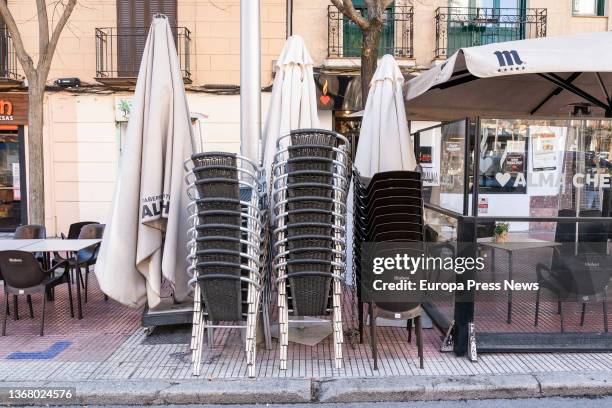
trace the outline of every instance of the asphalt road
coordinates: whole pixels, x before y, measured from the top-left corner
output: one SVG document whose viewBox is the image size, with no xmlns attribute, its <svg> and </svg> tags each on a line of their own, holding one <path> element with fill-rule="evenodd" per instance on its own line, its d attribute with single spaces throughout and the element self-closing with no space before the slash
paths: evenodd
<svg viewBox="0 0 612 408">
<path fill-rule="evenodd" d="M 204 408 L 238 408 L 255 407 L 278 408 L 284 407 L 295 408 L 368 408 L 372 407 L 381 408 L 402 408 L 406 407 L 415 408 L 528 408 L 573 408 L 577 407 L 584 408 L 607 408 L 612 407 L 612 396 L 597 398 L 553 398 L 531 399 L 499 400 L 477 400 L 455 401 L 420 402 L 394 403 L 364 403 L 342 404 L 306 404 L 284 405 L 202 405 L 198 406 L 194 405 L 170 405 L 165 407 L 178 408 L 189 408 L 193 407 Z M 125 406 L 112 406 L 115 408 L 122 408 Z M 87 408 L 95 408 L 93 405 Z M 109 405 L 103 408 L 111 408 Z M 76 406 L 73 408 L 83 408 Z M 126 405 L 125 408 L 131 408 Z"/>
</svg>

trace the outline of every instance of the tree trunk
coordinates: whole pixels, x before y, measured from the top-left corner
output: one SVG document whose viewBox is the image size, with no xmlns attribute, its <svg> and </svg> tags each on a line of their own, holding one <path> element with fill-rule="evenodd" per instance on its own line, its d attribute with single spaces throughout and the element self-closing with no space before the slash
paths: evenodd
<svg viewBox="0 0 612 408">
<path fill-rule="evenodd" d="M 363 108 L 365 108 L 371 80 L 377 67 L 379 41 L 381 36 L 382 24 L 383 22 L 375 19 L 370 21 L 370 28 L 363 31 L 363 36 L 361 62 L 361 74 L 362 98 Z"/>
<path fill-rule="evenodd" d="M 28 175 L 27 179 L 28 187 L 28 223 L 35 224 L 45 225 L 44 196 L 44 171 L 43 148 L 43 123 L 44 81 L 41 87 L 38 83 L 29 82 L 29 105 L 28 136 Z"/>
</svg>

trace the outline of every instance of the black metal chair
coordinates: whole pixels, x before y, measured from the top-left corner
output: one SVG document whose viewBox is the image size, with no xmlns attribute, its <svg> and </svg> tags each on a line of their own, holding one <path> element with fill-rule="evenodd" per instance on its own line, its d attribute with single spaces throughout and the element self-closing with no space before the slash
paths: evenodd
<svg viewBox="0 0 612 408">
<path fill-rule="evenodd" d="M 94 265 L 97 261 L 97 258 L 100 245 L 96 245 L 77 252 L 76 263 L 74 259 L 69 259 L 68 261 L 71 268 L 75 268 L 76 272 L 80 274 L 82 280 L 83 277 L 81 267 L 85 271 L 84 288 L 85 292 L 84 297 L 84 302 L 88 302 L 88 278 L 90 271 L 90 267 Z M 83 225 L 79 232 L 78 239 L 102 239 L 104 232 L 105 224 L 93 223 L 90 223 Z M 106 294 L 104 299 L 107 299 Z"/>
<path fill-rule="evenodd" d="M 367 255 L 361 252 L 363 243 L 408 243 L 424 249 L 423 243 L 426 237 L 423 216 L 421 173 L 406 171 L 376 173 L 370 180 L 361 178 L 357 172 L 353 173 L 354 196 L 354 240 L 353 245 L 355 272 L 358 296 L 358 313 L 360 341 L 363 340 L 364 325 L 363 310 L 364 305 L 361 289 L 361 278 L 368 280 L 369 276 L 362 276 L 362 260 Z M 420 302 L 368 302 L 370 322 L 372 352 L 374 363 L 374 369 L 377 369 L 378 358 L 376 329 L 376 318 L 407 319 L 408 341 L 411 341 L 413 319 L 416 327 L 417 346 L 421 369 L 423 366 L 423 350 L 421 316 L 423 311 Z M 407 251 L 408 249 L 399 245 L 398 250 Z"/>
<path fill-rule="evenodd" d="M 246 159 L 231 153 L 212 152 L 192 155 L 192 169 L 189 176 L 191 204 L 190 253 L 190 268 L 193 278 L 190 282 L 194 287 L 194 319 L 191 348 L 194 375 L 199 375 L 203 348 L 204 331 L 208 333 L 208 342 L 211 349 L 214 328 L 246 327 L 246 349 L 248 374 L 251 378 L 255 375 L 256 331 L 257 319 L 262 296 L 263 279 L 261 271 L 262 229 L 262 213 L 260 209 L 260 178 L 256 166 Z M 267 346 L 271 343 L 269 328 L 265 322 L 264 331 Z M 240 326 L 219 325 L 220 322 L 242 322 Z M 268 322 L 267 309 L 263 309 L 264 321 Z"/>
<path fill-rule="evenodd" d="M 555 234 L 555 242 L 562 244 L 553 249 L 553 256 L 550 266 L 540 263 L 536 267 L 536 271 L 539 288 L 536 295 L 534 326 L 538 326 L 541 292 L 542 288 L 552 292 L 557 298 L 557 311 L 560 316 L 561 332 L 564 332 L 563 302 L 582 302 L 580 325 L 584 325 L 587 302 L 594 300 L 602 302 L 604 331 L 608 333 L 607 292 L 612 273 L 612 260 L 608 252 L 608 226 L 600 222 L 558 222 Z M 600 217 L 602 213 L 596 210 L 583 210 L 579 212 L 579 217 Z M 575 210 L 561 210 L 558 217 L 572 217 L 577 216 Z M 578 223 L 578 231 L 575 230 Z"/>
<path fill-rule="evenodd" d="M 11 294 L 16 296 L 25 294 L 29 296 L 36 293 L 40 293 L 42 301 L 42 305 L 40 335 L 44 336 L 45 307 L 47 299 L 46 293 L 57 286 L 63 284 L 67 284 L 69 297 L 70 313 L 71 317 L 74 317 L 71 286 L 68 271 L 67 264 L 63 262 L 57 264 L 49 270 L 44 271 L 32 253 L 21 251 L 0 251 L 0 270 L 2 270 L 4 279 L 4 289 L 6 297 L 6 306 L 8 307 L 8 296 Z M 2 330 L 2 336 L 6 335 L 7 313 L 7 308 L 5 308 Z M 27 298 L 30 310 L 30 316 L 34 318 L 33 308 L 31 298 Z M 65 268 L 60 275 L 54 277 L 54 272 L 60 268 Z"/>
<path fill-rule="evenodd" d="M 287 369 L 287 350 L 289 338 L 289 324 L 295 322 L 305 323 L 305 320 L 289 320 L 290 315 L 298 317 L 331 315 L 335 347 L 335 367 L 340 368 L 342 364 L 342 296 L 341 283 L 344 278 L 345 254 L 346 197 L 348 189 L 347 175 L 349 147 L 347 139 L 338 133 L 317 129 L 297 130 L 280 139 L 273 169 L 274 235 L 274 267 L 278 289 L 280 354 L 280 369 Z"/>
<path fill-rule="evenodd" d="M 13 239 L 46 239 L 46 230 L 45 226 L 41 225 L 34 224 L 30 224 L 17 227 L 13 236 Z M 45 267 L 48 265 L 48 259 L 45 253 L 38 253 L 34 255 L 38 261 Z M 13 302 L 14 306 L 14 315 L 15 321 L 19 319 L 18 307 L 18 303 L 17 296 L 14 296 Z M 27 295 L 28 303 L 31 304 L 31 296 Z M 2 279 L 1 271 L 0 273 L 0 279 Z M 7 312 L 9 311 L 7 308 Z"/>
<path fill-rule="evenodd" d="M 78 239 L 80 234 L 83 227 L 87 225 L 98 224 L 98 222 L 92 221 L 81 221 L 83 222 L 72 223 L 69 227 L 68 235 L 67 236 L 63 233 L 60 233 L 60 237 L 63 239 Z M 65 261 L 70 261 L 58 252 L 54 252 L 53 258 L 53 264 Z M 81 275 L 80 279 L 82 288 L 85 289 L 85 283 L 83 278 Z"/>
</svg>

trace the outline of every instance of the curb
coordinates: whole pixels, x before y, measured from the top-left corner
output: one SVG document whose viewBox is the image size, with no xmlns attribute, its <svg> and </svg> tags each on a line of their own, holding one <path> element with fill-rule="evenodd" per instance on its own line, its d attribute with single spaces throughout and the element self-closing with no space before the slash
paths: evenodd
<svg viewBox="0 0 612 408">
<path fill-rule="evenodd" d="M 174 381 L 166 380 L 128 380 L 122 381 L 90 380 L 75 382 L 0 382 L 1 388 L 19 387 L 44 388 L 76 387 L 76 400 L 69 402 L 84 405 L 113 405 L 212 404 L 254 404 L 273 403 L 282 404 L 315 402 L 336 403 L 379 402 L 395 402 L 425 400 L 506 399 L 523 398 L 535 398 L 559 396 L 595 396 L 612 395 L 612 372 L 595 372 L 591 373 L 547 373 L 504 375 L 440 376 L 426 376 L 335 379 L 277 379 L 193 380 Z M 44 402 L 53 404 L 52 400 Z"/>
</svg>

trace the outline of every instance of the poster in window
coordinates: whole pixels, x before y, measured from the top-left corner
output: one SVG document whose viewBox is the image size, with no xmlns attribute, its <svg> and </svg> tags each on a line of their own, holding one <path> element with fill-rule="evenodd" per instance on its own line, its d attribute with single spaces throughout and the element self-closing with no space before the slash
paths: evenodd
<svg viewBox="0 0 612 408">
<path fill-rule="evenodd" d="M 503 164 L 503 171 L 506 173 L 523 173 L 525 169 L 525 141 L 523 140 L 513 141 L 511 140 L 507 142 L 505 151 L 502 156 L 501 161 Z"/>
<path fill-rule="evenodd" d="M 426 187 L 440 186 L 440 143 L 441 135 L 439 129 L 434 129 L 430 131 L 424 131 L 420 136 L 420 144 L 418 152 L 418 162 L 421 168 L 423 184 Z"/>
<path fill-rule="evenodd" d="M 524 166 L 525 162 L 524 157 L 524 153 L 511 152 L 513 153 L 507 153 L 503 168 L 505 173 L 524 173 Z"/>
<path fill-rule="evenodd" d="M 556 170 L 558 165 L 558 153 L 556 148 L 557 144 L 557 136 L 553 131 L 547 130 L 544 128 L 540 128 L 530 134 L 532 142 L 533 171 L 537 171 Z"/>
<path fill-rule="evenodd" d="M 20 201 L 21 199 L 21 193 L 20 186 L 21 188 L 20 179 L 20 165 L 17 161 L 12 164 L 13 187 L 13 200 L 16 201 Z"/>
</svg>

